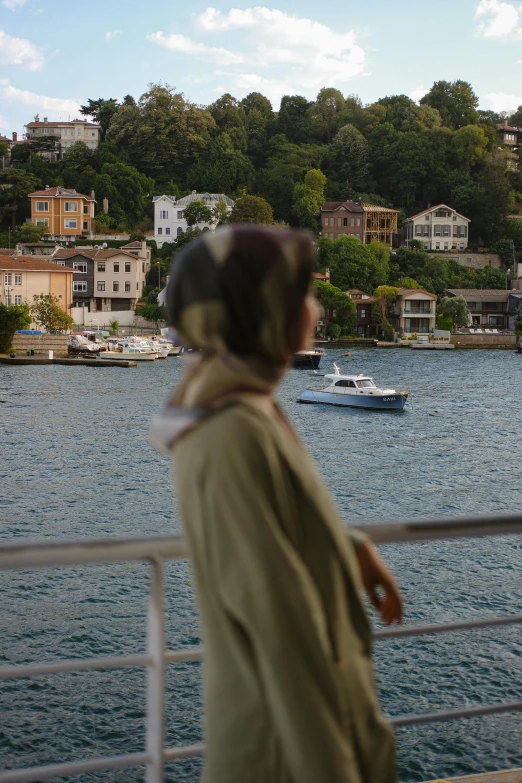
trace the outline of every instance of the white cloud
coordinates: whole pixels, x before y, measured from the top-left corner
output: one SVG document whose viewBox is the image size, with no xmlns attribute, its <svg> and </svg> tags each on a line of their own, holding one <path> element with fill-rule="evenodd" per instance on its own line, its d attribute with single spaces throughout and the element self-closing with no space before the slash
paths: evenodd
<svg viewBox="0 0 522 783">
<path fill-rule="evenodd" d="M 108 42 L 112 40 L 122 33 L 121 32 L 120 30 L 114 30 L 110 31 L 106 31 L 105 34 L 105 40 Z"/>
<path fill-rule="evenodd" d="M 475 19 L 482 19 L 477 28 L 477 36 L 487 38 L 506 38 L 513 35 L 519 37 L 522 33 L 522 28 L 518 26 L 521 21 L 522 12 L 521 7 L 512 3 L 502 2 L 499 0 L 480 0 L 475 13 Z"/>
<path fill-rule="evenodd" d="M 243 57 L 223 48 L 207 46 L 203 43 L 196 42 L 184 35 L 174 33 L 166 36 L 161 32 L 157 32 L 153 34 L 147 35 L 147 39 L 158 45 L 173 51 L 188 54 L 200 55 L 223 64 L 243 63 Z"/>
<path fill-rule="evenodd" d="M 14 11 L 21 7 L 25 4 L 27 0 L 2 0 L 2 4 L 10 10 Z"/>
<path fill-rule="evenodd" d="M 518 107 L 522 105 L 522 95 L 518 96 L 500 92 L 498 93 L 489 93 L 482 96 L 480 102 L 480 108 L 492 110 L 495 112 L 514 112 Z"/>
<path fill-rule="evenodd" d="M 73 98 L 57 98 L 40 95 L 24 90 L 15 87 L 9 84 L 6 80 L 2 80 L 2 86 L 0 86 L 0 97 L 4 100 L 11 103 L 19 103 L 33 107 L 39 112 L 47 111 L 55 114 L 70 115 L 77 115 L 81 102 Z"/>
<path fill-rule="evenodd" d="M 44 62 L 44 57 L 42 51 L 31 42 L 26 39 L 12 37 L 0 29 L 0 65 L 18 65 L 29 70 L 39 70 L 42 66 Z"/>
<path fill-rule="evenodd" d="M 422 97 L 428 93 L 430 90 L 422 86 L 418 86 L 409 93 L 410 99 L 418 103 Z"/>
<path fill-rule="evenodd" d="M 214 40 L 221 33 L 239 32 L 234 51 L 192 40 L 184 35 L 156 33 L 147 38 L 175 51 L 206 57 L 224 66 L 244 65 L 242 69 L 226 73 L 228 88 L 239 91 L 260 90 L 276 104 L 284 94 L 300 92 L 312 97 L 325 85 L 344 88 L 353 77 L 366 75 L 366 54 L 358 44 L 354 30 L 339 31 L 309 18 L 292 15 L 280 10 L 263 7 L 232 9 L 226 13 L 210 7 L 195 18 L 202 33 L 212 35 Z"/>
</svg>

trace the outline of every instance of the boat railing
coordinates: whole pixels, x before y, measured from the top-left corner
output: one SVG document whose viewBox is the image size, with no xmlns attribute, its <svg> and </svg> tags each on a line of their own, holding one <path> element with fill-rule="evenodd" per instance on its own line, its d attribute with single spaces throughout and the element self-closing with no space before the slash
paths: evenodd
<svg viewBox="0 0 522 783">
<path fill-rule="evenodd" d="M 146 783 L 163 783 L 165 763 L 204 755 L 204 748 L 201 744 L 167 748 L 165 744 L 165 690 L 166 668 L 168 664 L 203 659 L 203 649 L 199 647 L 166 650 L 165 619 L 165 565 L 168 561 L 188 558 L 186 546 L 182 538 L 157 536 L 146 538 L 107 538 L 103 539 L 29 543 L 11 543 L 0 546 L 0 571 L 68 567 L 142 561 L 150 564 L 151 575 L 148 598 L 146 645 L 146 653 L 97 658 L 73 659 L 0 666 L 0 679 L 25 678 L 61 673 L 130 668 L 145 668 L 147 677 L 146 732 L 146 751 L 123 755 L 98 757 L 43 766 L 0 771 L 0 783 L 27 783 L 105 770 L 146 766 Z M 472 517 L 431 521 L 411 521 L 372 525 L 361 528 L 376 544 L 403 544 L 451 539 L 522 534 L 522 514 L 513 515 Z M 375 632 L 377 640 L 522 624 L 522 614 L 507 615 L 447 623 L 389 628 Z M 522 710 L 522 700 L 465 707 L 455 710 L 390 717 L 390 721 L 395 727 L 408 726 Z"/>
</svg>

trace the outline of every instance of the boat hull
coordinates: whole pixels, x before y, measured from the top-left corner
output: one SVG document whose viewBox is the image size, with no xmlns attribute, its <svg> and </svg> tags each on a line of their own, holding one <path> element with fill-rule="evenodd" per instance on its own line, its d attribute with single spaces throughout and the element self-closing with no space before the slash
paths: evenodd
<svg viewBox="0 0 522 783">
<path fill-rule="evenodd" d="M 323 355 L 321 352 L 316 354 L 295 354 L 293 358 L 293 367 L 296 369 L 315 369 L 319 367 L 320 361 Z"/>
<path fill-rule="evenodd" d="M 104 354 L 104 359 L 108 359 L 129 361 L 153 361 L 158 358 L 158 354 L 154 353 L 125 352 L 115 352 L 109 351 Z"/>
<path fill-rule="evenodd" d="M 309 390 L 304 391 L 298 401 L 302 403 L 315 404 L 327 404 L 336 406 L 369 409 L 380 410 L 394 410 L 403 409 L 409 394 L 396 392 L 382 395 L 378 394 L 373 395 L 363 394 L 337 394 L 320 390 Z"/>
</svg>

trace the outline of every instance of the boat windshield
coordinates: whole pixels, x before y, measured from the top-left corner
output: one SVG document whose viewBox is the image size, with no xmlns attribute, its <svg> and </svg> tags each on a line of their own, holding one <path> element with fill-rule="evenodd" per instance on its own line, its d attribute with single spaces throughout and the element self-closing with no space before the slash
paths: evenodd
<svg viewBox="0 0 522 783">
<path fill-rule="evenodd" d="M 361 380 L 357 380 L 357 386 L 360 388 L 375 388 L 375 385 L 372 379 L 365 379 Z"/>
</svg>

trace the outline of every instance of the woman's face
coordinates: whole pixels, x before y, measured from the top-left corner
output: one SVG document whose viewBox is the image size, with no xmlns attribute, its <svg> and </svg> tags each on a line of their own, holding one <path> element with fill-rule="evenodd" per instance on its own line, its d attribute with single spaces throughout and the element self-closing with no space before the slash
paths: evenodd
<svg viewBox="0 0 522 783">
<path fill-rule="evenodd" d="M 319 316 L 319 308 L 317 300 L 313 293 L 309 293 L 305 300 L 302 316 L 301 333 L 301 340 L 298 350 L 307 350 L 311 345 L 312 338 L 315 331 L 315 326 Z"/>
</svg>

